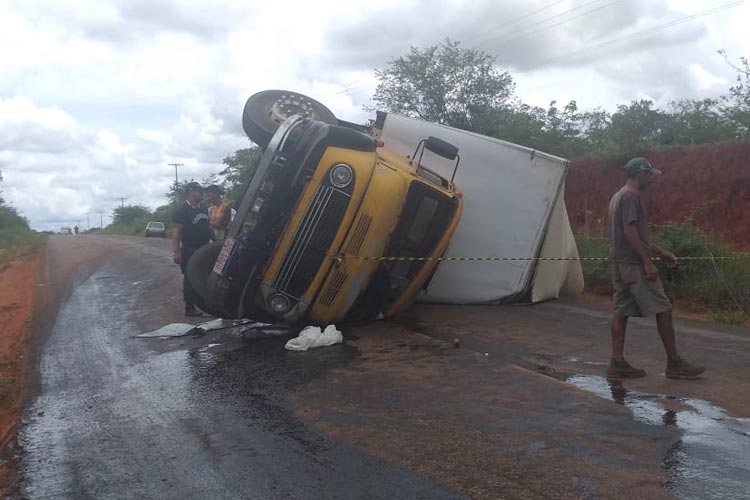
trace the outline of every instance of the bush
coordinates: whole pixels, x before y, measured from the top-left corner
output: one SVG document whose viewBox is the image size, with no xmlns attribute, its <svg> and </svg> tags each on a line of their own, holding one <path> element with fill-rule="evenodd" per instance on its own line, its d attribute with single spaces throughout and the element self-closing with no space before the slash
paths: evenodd
<svg viewBox="0 0 750 500">
<path fill-rule="evenodd" d="M 693 225 L 692 216 L 679 223 L 671 223 L 651 228 L 651 238 L 655 244 L 674 253 L 678 257 L 679 265 L 674 269 L 669 269 L 659 261 L 660 276 L 665 289 L 670 298 L 691 307 L 701 307 L 711 310 L 715 320 L 735 324 L 744 324 L 750 320 L 750 258 L 736 255 L 727 247 L 712 240 Z M 587 290 L 597 293 L 611 293 L 610 272 L 610 263 L 606 261 L 583 261 L 582 266 Z M 609 243 L 605 238 L 576 236 L 581 257 L 602 257 L 608 255 Z M 699 257 L 700 259 L 679 259 L 682 257 Z"/>
</svg>

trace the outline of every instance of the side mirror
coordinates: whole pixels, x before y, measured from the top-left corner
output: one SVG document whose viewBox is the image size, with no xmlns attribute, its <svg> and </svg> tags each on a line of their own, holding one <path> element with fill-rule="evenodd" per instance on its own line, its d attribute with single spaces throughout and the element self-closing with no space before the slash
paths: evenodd
<svg viewBox="0 0 750 500">
<path fill-rule="evenodd" d="M 456 161 L 450 183 L 453 184 L 460 160 L 460 156 L 458 154 L 459 148 L 443 140 L 430 135 L 427 139 L 424 139 L 419 142 L 414 153 L 411 158 L 414 159 L 422 146 L 422 150 L 417 161 L 417 165 L 416 172 L 418 173 L 421 166 L 422 157 L 425 149 L 446 159 L 451 161 L 456 160 Z"/>
<path fill-rule="evenodd" d="M 455 146 L 441 139 L 429 135 L 425 142 L 425 148 L 430 151 L 440 156 L 449 160 L 455 160 L 458 154 L 459 149 Z"/>
</svg>

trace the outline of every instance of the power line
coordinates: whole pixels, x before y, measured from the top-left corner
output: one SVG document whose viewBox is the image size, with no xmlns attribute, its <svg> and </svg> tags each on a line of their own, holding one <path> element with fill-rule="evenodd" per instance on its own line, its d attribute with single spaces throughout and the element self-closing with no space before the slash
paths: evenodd
<svg viewBox="0 0 750 500">
<path fill-rule="evenodd" d="M 592 0 L 586 3 L 546 18 L 508 33 L 504 33 L 500 37 L 496 38 L 494 43 L 499 41 L 503 43 L 520 38 L 540 33 L 568 23 L 576 19 L 587 16 L 622 2 L 624 0 L 615 0 L 609 3 L 586 12 L 577 15 L 556 23 L 531 32 L 523 32 L 530 28 L 541 25 L 549 21 L 563 16 L 600 2 L 604 0 Z M 360 84 L 357 89 L 352 88 L 340 90 L 337 94 L 347 93 L 351 96 L 370 90 L 370 86 L 369 83 Z M 506 27 L 532 14 L 538 13 L 561 2 L 555 2 L 541 9 L 513 21 L 503 26 Z M 479 34 L 468 40 L 473 40 L 483 35 Z M 477 48 L 487 44 L 488 40 L 477 46 Z M 498 27 L 484 33 L 499 29 Z M 512 35 L 520 34 L 517 36 Z"/>
<path fill-rule="evenodd" d="M 568 53 L 558 57 L 547 60 L 534 67 L 536 69 L 569 58 L 589 53 L 616 45 L 622 42 L 629 41 L 664 29 L 681 24 L 722 11 L 737 7 L 745 3 L 745 0 L 739 0 L 720 6 L 716 7 L 694 14 L 686 16 L 627 35 L 622 36 L 601 42 L 593 46 Z M 581 14 L 577 18 L 607 7 L 622 0 L 618 0 L 588 13 Z M 363 89 L 352 94 L 356 94 L 367 89 Z M 562 21 L 555 26 L 565 23 Z M 538 31 L 545 31 L 548 27 Z M 572 18 L 565 22 L 572 20 Z"/>
<path fill-rule="evenodd" d="M 686 16 L 658 25 L 633 33 L 605 41 L 591 47 L 574 51 L 546 61 L 536 66 L 535 69 L 541 67 L 569 58 L 589 53 L 618 44 L 622 42 L 629 41 L 655 32 L 715 13 L 737 7 L 745 3 L 745 0 L 740 0 L 710 9 L 691 15 Z"/>
<path fill-rule="evenodd" d="M 463 41 L 463 43 L 467 43 L 470 41 L 483 36 L 486 34 L 496 31 L 502 28 L 506 28 L 522 20 L 562 3 L 567 0 L 558 0 L 541 8 L 519 17 L 503 25 L 495 27 L 485 31 L 478 33 L 471 37 Z M 599 1 L 601 0 L 594 0 Z"/>
<path fill-rule="evenodd" d="M 512 40 L 517 40 L 529 36 L 541 33 L 568 23 L 580 18 L 584 17 L 605 9 L 622 2 L 624 0 L 616 0 L 592 10 L 582 13 L 559 22 L 534 31 L 523 33 L 515 37 L 505 38 L 505 40 L 500 39 L 501 41 L 506 42 Z"/>
<path fill-rule="evenodd" d="M 506 28 L 522 20 L 549 9 L 567 0 L 559 0 L 516 18 L 504 24 L 479 33 L 468 39 L 463 41 L 462 43 L 466 43 L 471 40 L 473 40 L 486 34 L 495 31 L 499 29 Z M 360 88 L 360 90 L 364 90 L 369 89 L 369 82 L 362 80 L 360 80 L 352 84 L 346 86 L 341 90 L 336 92 L 336 95 L 344 94 L 355 88 Z M 602 1 L 603 0 L 592 0 L 592 1 L 579 7 L 563 12 L 561 15 L 597 2 Z M 361 88 L 363 84 L 367 86 L 366 88 Z M 360 91 L 355 91 L 354 94 L 358 93 Z"/>
<path fill-rule="evenodd" d="M 542 25 L 547 22 L 565 15 L 579 10 L 604 0 L 591 0 L 591 1 L 541 20 L 508 33 L 504 33 L 494 41 L 506 41 L 515 37 L 512 36 L 531 28 Z M 575 17 L 564 21 L 556 25 L 564 24 L 576 18 Z M 608 4 L 605 6 L 590 12 L 598 11 L 613 4 Z M 617 0 L 614 4 L 623 0 Z M 520 36 L 525 36 L 529 34 L 523 34 Z"/>
<path fill-rule="evenodd" d="M 129 199 L 126 197 L 117 197 L 117 199 L 121 200 L 121 208 L 124 208 L 124 200 Z"/>
</svg>

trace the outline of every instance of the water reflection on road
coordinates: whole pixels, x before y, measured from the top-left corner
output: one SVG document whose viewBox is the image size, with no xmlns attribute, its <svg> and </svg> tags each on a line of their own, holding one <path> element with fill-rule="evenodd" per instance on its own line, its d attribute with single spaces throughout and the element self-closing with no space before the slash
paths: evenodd
<svg viewBox="0 0 750 500">
<path fill-rule="evenodd" d="M 625 389 L 621 381 L 610 381 L 600 376 L 576 375 L 566 379 L 571 384 L 622 405 L 629 409 L 636 420 L 650 425 L 678 427 L 684 434 L 671 448 L 662 461 L 662 466 L 667 476 L 667 488 L 680 499 L 750 499 L 750 419 L 732 418 L 722 409 L 706 401 L 689 398 L 676 398 L 671 396 L 647 394 Z"/>
</svg>

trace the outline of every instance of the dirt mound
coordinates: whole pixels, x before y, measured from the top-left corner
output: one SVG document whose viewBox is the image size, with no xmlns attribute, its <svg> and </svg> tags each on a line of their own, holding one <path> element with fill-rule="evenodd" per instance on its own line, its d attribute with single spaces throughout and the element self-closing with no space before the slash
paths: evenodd
<svg viewBox="0 0 750 500">
<path fill-rule="evenodd" d="M 664 173 L 643 197 L 651 223 L 678 222 L 693 213 L 695 225 L 711 236 L 737 249 L 750 250 L 750 154 L 750 143 L 733 143 L 651 152 L 643 154 Z M 607 223 L 607 207 L 610 197 L 624 184 L 625 176 L 621 169 L 627 158 L 610 160 L 584 160 L 573 162 L 567 177 L 565 199 L 571 223 L 576 233 L 595 234 L 605 228 Z"/>
</svg>

